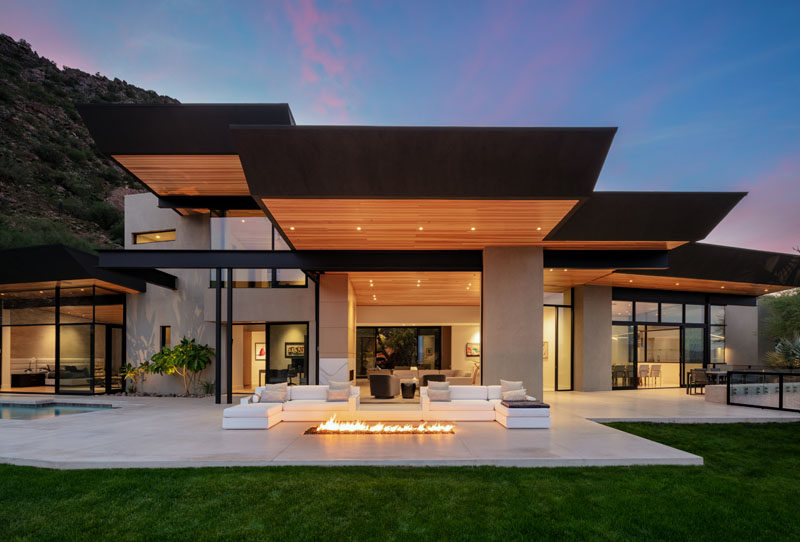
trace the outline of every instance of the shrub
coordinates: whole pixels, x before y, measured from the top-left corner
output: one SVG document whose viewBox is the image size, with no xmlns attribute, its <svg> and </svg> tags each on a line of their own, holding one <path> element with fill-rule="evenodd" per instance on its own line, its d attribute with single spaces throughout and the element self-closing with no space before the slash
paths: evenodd
<svg viewBox="0 0 800 542">
<path fill-rule="evenodd" d="M 121 221 L 121 217 L 122 213 L 116 208 L 104 201 L 96 201 L 89 206 L 86 216 L 91 221 L 101 226 L 106 230 L 110 230 L 114 226 Z"/>
<path fill-rule="evenodd" d="M 767 354 L 766 361 L 771 368 L 778 369 L 800 369 L 800 334 L 796 334 L 792 339 L 781 338 L 777 343 L 774 351 Z"/>
<path fill-rule="evenodd" d="M 215 355 L 214 349 L 206 345 L 199 345 L 195 340 L 184 337 L 180 343 L 171 348 L 166 346 L 159 352 L 153 356 L 146 368 L 146 372 L 157 374 L 175 374 L 183 378 L 185 394 L 189 396 L 190 390 L 194 388 L 195 381 L 199 373 L 203 371 L 211 362 L 211 358 Z"/>
<path fill-rule="evenodd" d="M 33 149 L 35 154 L 43 161 L 55 167 L 60 167 L 64 161 L 64 156 L 57 146 L 50 144 L 42 144 Z"/>
</svg>

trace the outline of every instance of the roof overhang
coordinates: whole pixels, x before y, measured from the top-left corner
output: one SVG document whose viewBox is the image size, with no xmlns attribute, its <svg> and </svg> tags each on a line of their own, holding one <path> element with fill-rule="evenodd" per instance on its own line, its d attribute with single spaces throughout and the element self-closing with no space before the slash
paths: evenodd
<svg viewBox="0 0 800 542">
<path fill-rule="evenodd" d="M 138 270 L 130 272 L 119 270 L 111 270 L 98 267 L 98 256 L 61 245 L 44 245 L 29 247 L 0 250 L 0 260 L 14 264 L 0 267 L 0 290 L 19 290 L 34 285 L 36 289 L 58 285 L 66 287 L 97 285 L 110 290 L 127 293 L 145 292 L 147 281 L 160 286 L 175 289 L 176 280 L 174 276 L 157 270 Z"/>
<path fill-rule="evenodd" d="M 635 271 L 619 270 L 592 283 L 619 287 L 702 292 L 722 294 L 734 294 L 756 296 L 800 286 L 800 256 L 699 243 L 689 243 L 669 252 L 669 268 L 661 270 L 644 269 Z"/>
<path fill-rule="evenodd" d="M 673 242 L 676 246 L 685 242 L 703 240 L 746 194 L 745 192 L 596 192 L 580 203 L 545 239 L 549 242 L 568 241 L 600 242 L 624 240 L 630 242 L 657 241 Z"/>
</svg>

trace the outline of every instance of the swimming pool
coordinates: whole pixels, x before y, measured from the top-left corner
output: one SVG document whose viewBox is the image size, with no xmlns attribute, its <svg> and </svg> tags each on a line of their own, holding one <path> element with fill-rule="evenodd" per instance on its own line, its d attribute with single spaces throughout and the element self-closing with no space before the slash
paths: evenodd
<svg viewBox="0 0 800 542">
<path fill-rule="evenodd" d="M 50 404 L 36 405 L 0 404 L 0 419 L 22 419 L 27 420 L 45 418 L 90 412 L 100 410 L 107 410 L 111 407 L 103 406 L 90 406 L 70 405 L 51 403 Z"/>
</svg>

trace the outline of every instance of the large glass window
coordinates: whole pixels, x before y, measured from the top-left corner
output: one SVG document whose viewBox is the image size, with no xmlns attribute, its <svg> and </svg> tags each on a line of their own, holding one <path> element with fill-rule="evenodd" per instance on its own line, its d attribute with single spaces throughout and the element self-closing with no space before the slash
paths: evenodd
<svg viewBox="0 0 800 542">
<path fill-rule="evenodd" d="M 633 318 L 633 303 L 629 301 L 612 301 L 612 321 L 631 321 Z"/>
<path fill-rule="evenodd" d="M 65 393 L 101 393 L 122 388 L 119 372 L 124 360 L 124 343 L 122 335 L 124 296 L 118 292 L 88 285 L 83 287 L 8 292 L 0 292 L 0 328 L 3 332 L 0 336 L 0 387 L 4 392 Z"/>
<path fill-rule="evenodd" d="M 636 319 L 637 322 L 658 322 L 658 303 L 648 302 L 637 302 L 635 303 Z"/>
<path fill-rule="evenodd" d="M 676 387 L 680 385 L 680 363 L 681 359 L 680 346 L 681 342 L 680 327 L 666 326 L 638 326 L 638 383 L 638 387 Z"/>
<path fill-rule="evenodd" d="M 290 250 L 290 248 L 274 228 L 268 219 L 258 212 L 235 212 L 236 216 L 211 216 L 211 248 L 217 250 Z M 233 287 L 240 288 L 301 287 L 307 286 L 307 277 L 300 269 L 233 269 Z M 216 270 L 211 269 L 211 287 L 216 285 Z M 227 280 L 227 270 L 222 270 L 223 287 Z"/>
<path fill-rule="evenodd" d="M 703 324 L 705 321 L 705 305 L 687 304 L 685 307 L 686 316 L 685 319 L 686 323 Z"/>
<path fill-rule="evenodd" d="M 442 332 L 441 327 L 358 327 L 357 332 L 356 354 L 357 364 L 357 376 L 366 377 L 370 369 L 387 369 L 396 370 L 409 369 L 413 367 L 419 370 L 432 369 L 441 370 L 442 350 Z"/>
<path fill-rule="evenodd" d="M 612 368 L 612 388 L 622 389 L 635 387 L 634 376 L 635 350 L 634 327 L 629 325 L 612 325 L 612 354 L 611 358 Z"/>
<path fill-rule="evenodd" d="M 661 303 L 661 321 L 668 323 L 681 323 L 683 320 L 683 304 L 667 303 Z"/>
</svg>

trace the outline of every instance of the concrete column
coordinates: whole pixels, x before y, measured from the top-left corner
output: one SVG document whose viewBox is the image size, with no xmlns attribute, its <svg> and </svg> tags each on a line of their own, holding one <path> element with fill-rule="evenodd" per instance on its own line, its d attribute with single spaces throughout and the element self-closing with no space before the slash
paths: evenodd
<svg viewBox="0 0 800 542">
<path fill-rule="evenodd" d="M 325 384 L 331 381 L 349 381 L 349 371 L 355 368 L 356 301 L 354 292 L 347 274 L 321 274 L 320 279 L 319 328 L 320 384 Z"/>
<path fill-rule="evenodd" d="M 726 313 L 725 362 L 730 365 L 762 367 L 765 363 L 759 356 L 758 331 L 759 319 L 758 306 L 747 306 L 727 305 Z"/>
<path fill-rule="evenodd" d="M 574 390 L 579 391 L 603 391 L 611 389 L 611 287 L 599 286 L 577 286 L 574 290 L 574 309 L 575 313 L 574 324 Z"/>
<path fill-rule="evenodd" d="M 484 385 L 496 385 L 501 380 L 522 380 L 529 394 L 541 399 L 543 390 L 542 357 L 543 327 L 543 251 L 541 247 L 486 247 L 483 252 L 482 297 L 482 354 L 483 364 L 482 381 Z"/>
</svg>

